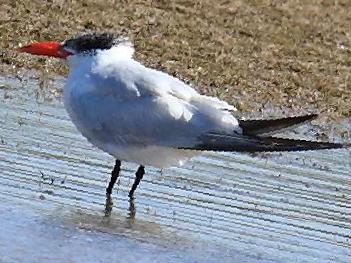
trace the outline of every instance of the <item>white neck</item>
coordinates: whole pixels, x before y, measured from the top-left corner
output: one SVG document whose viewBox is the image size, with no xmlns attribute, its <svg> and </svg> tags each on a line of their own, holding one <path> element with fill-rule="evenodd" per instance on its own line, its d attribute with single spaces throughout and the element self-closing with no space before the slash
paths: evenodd
<svg viewBox="0 0 351 263">
<path fill-rule="evenodd" d="M 133 46 L 131 42 L 127 41 L 125 42 L 123 42 L 107 50 L 99 50 L 97 53 L 97 55 L 107 57 L 105 58 L 109 57 L 110 59 L 117 60 L 131 59 L 135 51 Z"/>
<path fill-rule="evenodd" d="M 71 56 L 68 57 L 67 60 L 70 67 L 74 67 L 83 65 L 87 63 L 90 64 L 92 60 L 98 59 L 100 61 L 104 61 L 104 63 L 117 62 L 115 61 L 122 60 L 127 60 L 132 59 L 135 50 L 131 42 L 127 41 L 114 46 L 107 50 L 98 50 L 97 49 L 96 54 L 91 55 L 87 54 L 79 54 Z"/>
</svg>

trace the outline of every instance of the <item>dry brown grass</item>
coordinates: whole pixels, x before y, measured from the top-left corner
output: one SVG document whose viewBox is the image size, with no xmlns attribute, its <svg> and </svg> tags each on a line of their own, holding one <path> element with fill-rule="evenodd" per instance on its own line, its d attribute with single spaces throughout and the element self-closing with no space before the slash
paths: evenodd
<svg viewBox="0 0 351 263">
<path fill-rule="evenodd" d="M 276 0 L 226 1 L 203 0 L 199 1 L 182 0 L 174 1 L 136 1 L 103 1 L 25 0 L 21 1 L 1 0 L 0 17 L 1 48 L 0 59 L 0 69 L 8 70 L 13 66 L 43 69 L 44 59 L 15 54 L 12 50 L 17 44 L 37 40 L 61 40 L 88 30 L 122 32 L 128 34 L 136 44 L 138 59 L 151 66 L 161 69 L 196 84 L 199 90 L 204 93 L 217 96 L 230 102 L 245 111 L 257 111 L 260 106 L 270 102 L 276 105 L 291 107 L 297 110 L 301 108 L 316 108 L 332 117 L 351 115 L 351 87 L 350 82 L 351 56 L 351 0 L 330 0 L 280 1 Z M 51 61 L 45 63 L 45 67 L 52 72 L 64 73 L 65 69 Z"/>
</svg>

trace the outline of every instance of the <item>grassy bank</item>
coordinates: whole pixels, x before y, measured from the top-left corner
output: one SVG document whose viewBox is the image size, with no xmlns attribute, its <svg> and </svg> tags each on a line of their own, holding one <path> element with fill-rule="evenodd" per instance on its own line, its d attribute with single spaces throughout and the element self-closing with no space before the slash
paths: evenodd
<svg viewBox="0 0 351 263">
<path fill-rule="evenodd" d="M 258 111 L 260 107 L 268 103 L 290 107 L 295 110 L 315 108 L 331 117 L 349 116 L 351 112 L 351 51 L 350 47 L 351 35 L 351 0 L 330 1 L 326 0 L 294 1 L 257 0 L 251 1 L 214 1 L 210 0 L 196 1 L 136 1 L 100 1 L 26 0 L 20 1 L 2 0 L 0 11 L 0 70 L 7 72 L 24 68 L 46 69 L 50 72 L 64 74 L 67 69 L 63 66 L 57 67 L 57 61 L 15 54 L 12 49 L 20 43 L 25 43 L 36 40 L 61 40 L 85 31 L 99 31 L 122 32 L 130 36 L 137 48 L 137 58 L 150 66 L 164 70 L 196 85 L 202 93 L 218 96 L 245 111 Z"/>
</svg>

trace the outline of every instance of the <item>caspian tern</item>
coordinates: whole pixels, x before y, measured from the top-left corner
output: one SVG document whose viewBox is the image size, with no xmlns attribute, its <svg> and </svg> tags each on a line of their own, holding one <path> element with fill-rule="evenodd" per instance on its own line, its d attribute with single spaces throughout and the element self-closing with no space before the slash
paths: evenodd
<svg viewBox="0 0 351 263">
<path fill-rule="evenodd" d="M 121 161 L 133 162 L 140 165 L 136 173 L 136 178 L 129 193 L 131 199 L 145 172 L 143 166 L 148 165 L 162 168 L 181 164 L 188 159 L 205 151 L 269 152 L 274 151 L 297 151 L 338 148 L 347 146 L 335 143 L 275 138 L 270 136 L 273 132 L 314 119 L 317 115 L 310 115 L 264 120 L 242 120 L 234 116 L 235 107 L 214 97 L 201 95 L 194 89 L 180 80 L 165 73 L 146 67 L 133 59 L 134 47 L 128 40 L 109 33 L 87 34 L 61 42 L 36 42 L 17 49 L 21 52 L 59 58 L 68 62 L 70 70 L 64 90 L 64 103 L 70 117 L 77 128 L 91 143 L 117 159 L 111 175 L 111 180 L 106 190 L 107 196 L 109 198 L 120 171 Z"/>
</svg>

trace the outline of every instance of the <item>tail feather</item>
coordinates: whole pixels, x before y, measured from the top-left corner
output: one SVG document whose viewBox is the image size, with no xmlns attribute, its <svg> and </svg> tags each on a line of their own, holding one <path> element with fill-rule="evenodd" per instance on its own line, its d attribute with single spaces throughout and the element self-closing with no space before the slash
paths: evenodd
<svg viewBox="0 0 351 263">
<path fill-rule="evenodd" d="M 303 124 L 307 121 L 311 121 L 319 116 L 316 114 L 309 114 L 311 115 L 296 116 L 276 119 L 262 120 L 239 120 L 239 125 L 242 129 L 244 135 L 257 135 L 270 134 L 274 132 L 282 131 L 283 129 L 290 128 L 294 126 Z"/>
<path fill-rule="evenodd" d="M 350 144 L 344 144 L 325 142 L 311 141 L 290 139 L 271 137 L 261 137 L 236 134 L 230 135 L 213 133 L 209 133 L 200 137 L 200 143 L 191 147 L 185 147 L 185 149 L 212 151 L 220 151 L 253 152 L 270 152 L 293 151 L 307 151 L 311 150 L 334 149 L 350 147 Z"/>
</svg>

